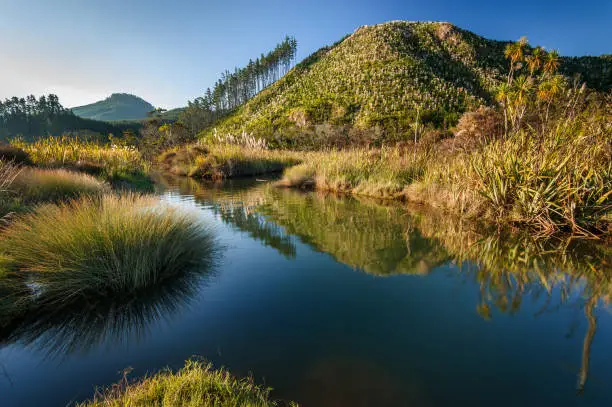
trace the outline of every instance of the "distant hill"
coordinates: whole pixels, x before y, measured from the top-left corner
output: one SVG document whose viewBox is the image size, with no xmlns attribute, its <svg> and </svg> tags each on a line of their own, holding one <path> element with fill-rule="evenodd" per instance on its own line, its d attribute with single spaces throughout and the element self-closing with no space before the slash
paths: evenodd
<svg viewBox="0 0 612 407">
<path fill-rule="evenodd" d="M 113 121 L 138 120 L 147 118 L 147 114 L 155 108 L 155 107 L 141 98 L 134 95 L 122 93 L 116 93 L 103 100 L 95 103 L 83 106 L 72 108 L 73 113 L 79 117 L 103 121 Z"/>
<path fill-rule="evenodd" d="M 219 134 L 238 134 L 244 131 L 267 139 L 272 143 L 291 145 L 300 137 L 313 140 L 335 131 L 353 137 L 365 131 L 383 134 L 382 140 L 400 139 L 410 132 L 418 109 L 421 121 L 439 127 L 453 125 L 462 113 L 483 104 L 492 104 L 495 87 L 507 76 L 508 65 L 503 52 L 508 42 L 487 39 L 446 22 L 417 22 L 396 21 L 377 25 L 362 27 L 332 46 L 322 48 L 303 61 L 282 78 L 213 126 Z M 612 59 L 608 56 L 596 57 L 561 57 L 561 72 L 568 75 L 580 73 L 590 87 L 604 91 L 612 88 Z M 204 137 L 213 133 L 212 128 L 203 133 Z"/>
</svg>

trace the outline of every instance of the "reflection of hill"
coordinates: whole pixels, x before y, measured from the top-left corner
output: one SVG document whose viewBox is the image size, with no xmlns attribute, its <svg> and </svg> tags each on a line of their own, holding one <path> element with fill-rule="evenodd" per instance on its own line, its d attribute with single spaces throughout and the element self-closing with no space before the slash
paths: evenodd
<svg viewBox="0 0 612 407">
<path fill-rule="evenodd" d="M 433 240 L 424 238 L 419 231 L 411 227 L 409 218 L 404 210 L 398 207 L 386 207 L 367 202 L 361 202 L 349 197 L 339 197 L 314 193 L 305 196 L 294 191 L 269 188 L 264 192 L 268 195 L 267 204 L 258 208 L 258 212 L 285 228 L 288 233 L 296 235 L 317 250 L 331 255 L 338 261 L 371 274 L 383 276 L 394 274 L 428 274 L 434 266 L 445 263 L 449 258 L 444 249 Z"/>
</svg>

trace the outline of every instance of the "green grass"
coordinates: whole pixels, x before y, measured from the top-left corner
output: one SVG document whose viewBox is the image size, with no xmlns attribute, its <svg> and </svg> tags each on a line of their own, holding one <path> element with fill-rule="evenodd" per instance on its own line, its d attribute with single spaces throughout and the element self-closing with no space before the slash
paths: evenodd
<svg viewBox="0 0 612 407">
<path fill-rule="evenodd" d="M 45 205 L 37 208 L 36 212 L 21 216 L 5 229 L 0 245 L 0 252 L 9 259 L 9 267 L 15 275 L 26 277 L 40 288 L 40 293 L 31 295 L 38 305 L 61 305 L 96 297 L 130 295 L 139 290 L 148 288 L 209 260 L 214 247 L 213 235 L 210 230 L 187 213 L 180 212 L 177 208 L 161 205 L 156 198 L 128 194 L 123 196 L 107 195 L 101 198 L 85 198 L 58 205 Z"/>
<path fill-rule="evenodd" d="M 187 361 L 185 367 L 177 372 L 167 370 L 131 383 L 126 381 L 99 392 L 93 400 L 78 405 L 82 407 L 116 407 L 129 406 L 136 407 L 140 406 L 173 407 L 185 406 L 202 407 L 269 407 L 279 405 L 270 399 L 269 390 L 255 385 L 251 379 L 235 379 L 225 369 L 214 370 L 210 364 L 194 361 Z"/>
<path fill-rule="evenodd" d="M 11 145 L 28 153 L 33 164 L 40 167 L 55 168 L 69 168 L 104 176 L 108 179 L 117 173 L 145 173 L 149 170 L 147 163 L 143 160 L 139 151 L 132 147 L 111 145 L 80 139 L 76 137 L 63 136 L 42 138 L 32 142 L 28 142 L 18 139 L 11 140 Z"/>
<path fill-rule="evenodd" d="M 162 167 L 173 174 L 213 180 L 244 176 L 251 176 L 280 171 L 299 162 L 298 154 L 291 152 L 253 148 L 249 148 L 226 144 L 217 144 L 208 146 L 188 146 L 172 149 L 163 153 L 158 159 Z"/>
<path fill-rule="evenodd" d="M 11 186 L 11 191 L 19 197 L 22 203 L 26 205 L 43 202 L 59 202 L 77 198 L 86 195 L 92 196 L 99 195 L 109 190 L 108 185 L 94 177 L 90 175 L 62 169 L 53 169 L 23 168 L 13 182 Z"/>
</svg>

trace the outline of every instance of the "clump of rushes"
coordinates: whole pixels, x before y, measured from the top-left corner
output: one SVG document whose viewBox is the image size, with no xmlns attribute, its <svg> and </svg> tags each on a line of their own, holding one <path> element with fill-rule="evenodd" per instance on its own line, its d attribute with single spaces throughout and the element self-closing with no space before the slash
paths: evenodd
<svg viewBox="0 0 612 407">
<path fill-rule="evenodd" d="M 279 172 L 284 169 L 300 162 L 297 153 L 278 150 L 269 150 L 258 148 L 250 148 L 228 144 L 218 144 L 207 146 L 187 146 L 169 150 L 163 153 L 159 158 L 161 165 L 167 170 L 177 175 L 183 175 L 200 178 L 217 180 L 227 178 L 258 175 L 268 173 Z"/>
<path fill-rule="evenodd" d="M 35 213 L 28 214 L 18 219 L 3 232 L 0 249 L 10 260 L 13 273 L 27 277 L 36 289 L 32 295 L 37 305 L 64 305 L 83 298 L 130 295 L 141 289 L 145 289 L 209 260 L 214 249 L 213 233 L 187 213 L 180 212 L 177 208 L 160 205 L 158 201 L 151 197 L 128 194 L 122 196 L 108 195 L 96 199 L 88 197 L 58 205 L 46 205 L 39 207 Z"/>
<path fill-rule="evenodd" d="M 274 401 L 270 399 L 270 390 L 257 386 L 249 379 L 237 379 L 233 377 L 225 370 L 214 370 L 210 364 L 194 361 L 187 361 L 184 368 L 175 373 L 169 370 L 163 371 L 135 382 L 130 383 L 126 380 L 98 393 L 92 401 L 88 401 L 79 405 L 81 407 L 157 406 L 161 407 L 180 406 L 217 407 L 234 406 L 266 407 L 279 405 Z"/>
<path fill-rule="evenodd" d="M 12 191 L 26 204 L 41 202 L 58 202 L 72 199 L 87 195 L 92 196 L 101 194 L 109 190 L 108 185 L 94 177 L 90 175 L 62 169 L 49 169 L 23 168 L 15 179 L 11 187 Z"/>
</svg>

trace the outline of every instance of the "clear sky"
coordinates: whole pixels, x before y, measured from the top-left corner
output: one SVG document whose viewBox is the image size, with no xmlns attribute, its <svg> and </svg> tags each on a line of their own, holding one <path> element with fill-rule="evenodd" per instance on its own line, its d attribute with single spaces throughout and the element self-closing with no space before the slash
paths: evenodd
<svg viewBox="0 0 612 407">
<path fill-rule="evenodd" d="M 485 37 L 502 40 L 515 40 L 526 34 L 531 43 L 559 50 L 562 55 L 598 55 L 612 52 L 612 0 L 516 0 L 512 1 L 482 0 L 382 0 L 373 1 L 299 0 L 272 1 L 242 0 L 179 0 L 175 1 L 139 0 L 0 0 L 0 98 L 30 94 L 56 93 L 66 107 L 90 103 L 116 92 L 134 93 L 155 105 L 168 108 L 182 106 L 211 86 L 222 71 L 241 65 L 270 49 L 286 35 L 294 35 L 298 41 L 298 60 L 303 58 L 320 47 L 332 43 L 364 24 L 374 24 L 392 20 L 448 21 Z"/>
</svg>

